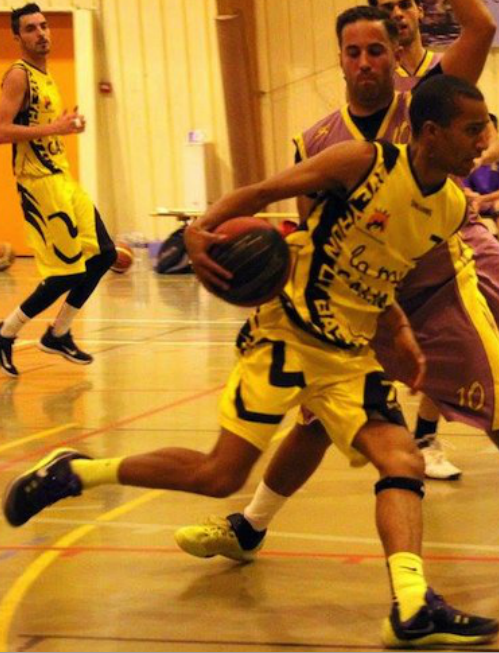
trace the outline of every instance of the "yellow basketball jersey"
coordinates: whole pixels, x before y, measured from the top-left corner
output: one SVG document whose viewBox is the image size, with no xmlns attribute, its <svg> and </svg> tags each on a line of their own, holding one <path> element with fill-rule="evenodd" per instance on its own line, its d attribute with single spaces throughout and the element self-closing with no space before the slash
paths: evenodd
<svg viewBox="0 0 499 653">
<path fill-rule="evenodd" d="M 13 144 L 13 165 L 15 177 L 40 177 L 68 170 L 69 166 L 62 137 L 56 135 Z M 45 73 L 23 60 L 19 60 L 14 63 L 12 67 L 23 69 L 26 73 L 28 82 L 28 106 L 16 116 L 15 123 L 28 126 L 48 124 L 61 114 L 63 109 L 61 97 L 55 82 L 49 73 Z"/>
<path fill-rule="evenodd" d="M 365 180 L 345 198 L 327 194 L 315 208 L 304 227 L 287 238 L 294 258 L 291 278 L 285 287 L 282 301 L 285 311 L 293 322 L 320 339 L 347 348 L 365 345 L 374 337 L 378 314 L 393 303 L 398 285 L 418 260 L 439 243 L 446 240 L 462 226 L 466 213 L 466 201 L 463 191 L 450 179 L 429 195 L 423 193 L 412 171 L 407 146 L 375 141 L 376 154 L 375 161 Z"/>
</svg>

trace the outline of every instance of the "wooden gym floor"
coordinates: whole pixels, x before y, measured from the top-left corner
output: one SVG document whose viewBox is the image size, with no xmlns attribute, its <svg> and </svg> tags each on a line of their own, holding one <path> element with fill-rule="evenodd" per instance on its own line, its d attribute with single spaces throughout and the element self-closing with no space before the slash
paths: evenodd
<svg viewBox="0 0 499 653">
<path fill-rule="evenodd" d="M 373 469 L 351 470 L 339 453 L 331 450 L 318 473 L 278 516 L 257 563 L 242 566 L 221 558 L 200 561 L 177 550 L 171 534 L 179 526 L 196 522 L 211 513 L 223 515 L 242 508 L 260 479 L 267 454 L 240 495 L 224 500 L 120 487 L 101 488 L 50 508 L 23 528 L 13 530 L 3 522 L 0 531 L 0 651 L 380 651 L 379 626 L 389 607 L 388 581 L 373 519 Z M 233 340 L 246 312 L 221 303 L 201 290 L 193 276 L 156 277 L 145 262 L 125 276 L 109 273 L 73 328 L 78 342 L 95 354 L 95 364 L 83 368 L 37 350 L 35 343 L 47 326 L 47 314 L 24 329 L 14 357 L 22 375 L 18 380 L 0 379 L 0 483 L 3 489 L 7 481 L 55 446 L 75 446 L 93 456 L 118 456 L 170 445 L 209 449 L 217 434 L 217 397 L 233 361 Z M 460 424 L 445 424 L 441 429 L 452 448 L 449 457 L 465 471 L 461 482 L 429 482 L 426 503 L 426 572 L 434 587 L 460 608 L 499 617 L 499 534 L 498 521 L 499 455 L 484 436 Z M 38 282 L 31 260 L 18 260 L 9 272 L 0 274 L 3 314 L 9 312 Z M 405 396 L 404 404 L 412 424 L 417 400 Z"/>
</svg>

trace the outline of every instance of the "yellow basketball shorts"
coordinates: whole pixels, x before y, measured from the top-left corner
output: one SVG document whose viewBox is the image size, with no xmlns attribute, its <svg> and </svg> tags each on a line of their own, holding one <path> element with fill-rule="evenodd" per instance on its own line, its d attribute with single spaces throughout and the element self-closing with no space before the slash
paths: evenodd
<svg viewBox="0 0 499 653">
<path fill-rule="evenodd" d="M 238 340 L 238 360 L 231 374 L 220 401 L 220 422 L 223 427 L 263 450 L 267 447 L 285 414 L 294 407 L 300 405 L 313 412 L 321 421 L 331 439 L 355 466 L 365 464 L 365 458 L 351 446 L 355 436 L 370 417 L 401 425 L 405 425 L 393 384 L 386 378 L 370 346 L 357 350 L 343 350 L 321 342 L 291 323 L 277 301 L 263 307 L 249 319 L 241 331 Z"/>
<path fill-rule="evenodd" d="M 102 221 L 89 196 L 68 173 L 59 173 L 38 178 L 32 177 L 19 178 L 17 186 L 27 227 L 28 244 L 33 250 L 37 266 L 42 277 L 69 275 L 85 272 L 85 262 L 102 251 L 104 247 L 108 247 L 111 241 Z"/>
</svg>

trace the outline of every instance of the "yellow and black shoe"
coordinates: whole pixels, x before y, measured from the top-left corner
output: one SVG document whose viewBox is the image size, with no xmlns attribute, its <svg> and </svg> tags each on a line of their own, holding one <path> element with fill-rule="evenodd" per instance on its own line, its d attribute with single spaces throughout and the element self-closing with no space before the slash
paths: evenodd
<svg viewBox="0 0 499 653">
<path fill-rule="evenodd" d="M 388 648 L 419 648 L 438 645 L 443 646 L 466 647 L 485 644 L 495 639 L 499 629 L 499 625 L 496 620 L 473 615 L 462 612 L 448 605 L 442 597 L 436 594 L 429 588 L 426 594 L 426 603 L 412 618 L 404 622 L 400 621 L 398 606 L 395 602 L 390 615 L 383 623 L 382 638 L 384 645 Z"/>
<path fill-rule="evenodd" d="M 71 449 L 56 449 L 26 472 L 18 476 L 9 484 L 4 495 L 3 510 L 7 522 L 12 526 L 17 527 L 22 525 L 45 508 L 64 498 L 78 496 L 82 493 L 82 484 L 79 477 L 71 470 L 70 461 L 76 459 L 89 459 L 89 457 Z"/>
<path fill-rule="evenodd" d="M 266 531 L 255 531 L 241 513 L 235 513 L 225 518 L 211 516 L 204 524 L 180 528 L 174 534 L 174 538 L 179 547 L 187 553 L 196 557 L 209 558 L 218 555 L 231 559 L 243 562 L 253 561 L 258 552 L 262 547 Z"/>
</svg>

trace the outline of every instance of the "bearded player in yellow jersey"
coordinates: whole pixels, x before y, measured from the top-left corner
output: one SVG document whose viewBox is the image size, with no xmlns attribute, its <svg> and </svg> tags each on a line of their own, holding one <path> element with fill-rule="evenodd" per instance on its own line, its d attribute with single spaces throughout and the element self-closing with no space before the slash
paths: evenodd
<svg viewBox="0 0 499 653">
<path fill-rule="evenodd" d="M 71 112 L 65 111 L 56 83 L 47 70 L 47 60 L 51 45 L 51 34 L 45 17 L 36 4 L 31 3 L 11 12 L 11 27 L 22 57 L 12 65 L 4 76 L 0 101 L 0 143 L 13 143 L 13 165 L 22 207 L 27 226 L 28 242 L 34 253 L 37 266 L 43 280 L 33 293 L 0 324 L 0 369 L 9 377 L 17 377 L 19 373 L 13 362 L 12 349 L 15 338 L 23 326 L 62 296 L 67 295 L 54 322 L 40 340 L 39 347 L 46 352 L 60 355 L 73 363 L 88 364 L 92 362 L 92 356 L 78 348 L 72 337 L 70 329 L 73 319 L 95 289 L 101 278 L 116 259 L 116 251 L 103 223 L 89 196 L 71 177 L 62 136 L 82 133 L 85 129 L 85 118 L 75 110 Z"/>
</svg>

